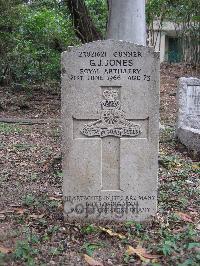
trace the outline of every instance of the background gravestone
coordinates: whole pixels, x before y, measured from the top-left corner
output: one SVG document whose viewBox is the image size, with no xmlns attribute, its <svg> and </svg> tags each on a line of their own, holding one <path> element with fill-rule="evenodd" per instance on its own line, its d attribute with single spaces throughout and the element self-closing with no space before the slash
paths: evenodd
<svg viewBox="0 0 200 266">
<path fill-rule="evenodd" d="M 178 112 L 177 119 L 176 134 L 179 140 L 185 145 L 186 145 L 189 150 L 193 150 L 200 153 L 200 79 L 194 78 L 180 78 L 178 87 L 177 96 Z"/>
<path fill-rule="evenodd" d="M 89 43 L 62 53 L 62 110 L 63 132 L 63 161 L 64 183 L 63 187 L 65 203 L 64 211 L 66 219 L 81 219 L 88 220 L 92 219 L 105 220 L 143 220 L 156 213 L 157 203 L 157 168 L 159 125 L 159 56 L 152 49 L 121 41 L 108 40 Z"/>
</svg>

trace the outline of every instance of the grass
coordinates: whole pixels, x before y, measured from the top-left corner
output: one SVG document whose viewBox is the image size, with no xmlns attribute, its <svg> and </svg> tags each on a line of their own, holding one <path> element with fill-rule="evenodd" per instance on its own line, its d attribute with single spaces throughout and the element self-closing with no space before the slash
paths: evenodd
<svg viewBox="0 0 200 266">
<path fill-rule="evenodd" d="M 0 134 L 1 134 L 7 135 L 15 133 L 16 134 L 21 134 L 19 133 L 23 132 L 23 128 L 17 125 L 13 124 L 4 123 L 0 122 Z"/>
<path fill-rule="evenodd" d="M 36 145 L 25 143 L 18 143 L 13 145 L 13 149 L 19 151 L 24 151 L 28 150 Z"/>
</svg>

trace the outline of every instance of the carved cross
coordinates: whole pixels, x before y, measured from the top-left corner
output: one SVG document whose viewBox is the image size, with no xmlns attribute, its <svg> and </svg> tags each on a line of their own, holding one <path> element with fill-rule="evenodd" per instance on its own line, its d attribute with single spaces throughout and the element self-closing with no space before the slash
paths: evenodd
<svg viewBox="0 0 200 266">
<path fill-rule="evenodd" d="M 101 138 L 101 190 L 115 190 L 113 191 L 120 190 L 120 150 L 121 138 L 125 137 L 130 138 L 134 138 L 142 134 L 142 130 L 140 125 L 133 122 L 133 120 L 127 120 L 121 106 L 119 91 L 115 90 L 111 87 L 108 89 L 104 89 L 102 95 L 103 93 L 104 100 L 101 101 L 101 107 L 99 119 L 90 121 L 91 120 L 87 120 L 88 123 L 83 126 L 80 130 L 81 134 L 81 139 L 85 137 L 89 140 L 91 138 L 97 139 Z"/>
</svg>

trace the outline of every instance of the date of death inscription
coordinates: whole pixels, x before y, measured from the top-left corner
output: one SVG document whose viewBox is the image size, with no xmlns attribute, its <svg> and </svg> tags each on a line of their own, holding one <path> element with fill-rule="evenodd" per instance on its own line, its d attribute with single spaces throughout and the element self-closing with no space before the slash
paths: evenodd
<svg viewBox="0 0 200 266">
<path fill-rule="evenodd" d="M 75 214 L 78 215 L 83 215 L 87 217 L 91 216 L 100 216 L 115 215 L 120 218 L 128 214 L 138 215 L 144 213 L 150 213 L 154 211 L 151 206 L 153 201 L 157 200 L 155 196 L 137 196 L 139 197 L 131 196 L 65 196 L 64 200 L 65 204 L 65 215 Z M 148 205 L 149 202 L 149 207 Z"/>
<path fill-rule="evenodd" d="M 117 52 L 115 51 L 110 55 L 108 57 L 107 52 L 79 52 L 78 57 L 83 63 L 84 68 L 78 68 L 75 73 L 70 73 L 69 76 L 70 80 L 89 81 L 103 81 L 107 80 L 112 81 L 112 80 L 119 81 L 123 79 L 139 81 L 147 81 L 147 82 L 151 81 L 151 75 L 142 70 L 139 66 L 143 65 L 144 61 L 142 53 L 137 51 L 131 51 L 125 52 L 127 51 Z"/>
</svg>

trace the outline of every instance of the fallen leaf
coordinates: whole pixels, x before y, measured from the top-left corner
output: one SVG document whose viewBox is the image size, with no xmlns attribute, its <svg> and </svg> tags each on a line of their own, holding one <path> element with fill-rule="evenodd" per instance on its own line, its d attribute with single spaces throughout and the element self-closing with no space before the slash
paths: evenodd
<svg viewBox="0 0 200 266">
<path fill-rule="evenodd" d="M 14 213 L 16 211 L 13 209 L 9 209 L 5 210 L 5 213 Z"/>
<path fill-rule="evenodd" d="M 10 248 L 6 248 L 2 246 L 0 246 L 0 252 L 4 254 L 7 254 L 12 252 L 12 249 Z"/>
<path fill-rule="evenodd" d="M 15 203 L 8 205 L 15 208 L 18 208 L 22 206 L 19 204 L 13 204 Z"/>
<path fill-rule="evenodd" d="M 135 254 L 143 261 L 147 263 L 151 262 L 149 261 L 151 260 L 147 259 L 141 255 L 144 251 L 142 248 L 138 248 L 134 249 L 133 247 L 129 246 L 128 247 L 127 251 L 128 255 L 135 255 Z"/>
<path fill-rule="evenodd" d="M 196 170 L 200 169 L 200 164 L 198 162 L 197 164 L 193 164 L 192 167 L 192 169 Z"/>
<path fill-rule="evenodd" d="M 183 220 L 187 222 L 189 222 L 193 223 L 192 218 L 192 217 L 187 214 L 181 212 L 177 212 L 177 215 Z"/>
<path fill-rule="evenodd" d="M 63 193 L 61 192 L 54 192 L 55 197 L 62 197 Z"/>
<path fill-rule="evenodd" d="M 149 260 L 154 260 L 155 262 L 157 258 L 158 259 L 160 257 L 159 255 L 155 255 L 147 253 L 145 249 L 141 247 L 133 248 L 132 246 L 128 246 L 128 247 L 127 251 L 128 255 L 135 255 L 135 254 L 143 261 L 147 263 L 151 261 Z"/>
<path fill-rule="evenodd" d="M 197 211 L 193 211 L 189 213 L 191 214 L 189 215 L 194 216 L 198 216 L 199 214 Z"/>
<path fill-rule="evenodd" d="M 186 230 L 184 229 L 186 228 L 180 227 L 176 229 L 173 229 L 173 233 L 177 233 L 184 232 Z"/>
<path fill-rule="evenodd" d="M 84 254 L 84 258 L 87 263 L 91 266 L 103 266 L 103 264 L 102 263 L 95 260 L 91 257 L 86 254 Z"/>
<path fill-rule="evenodd" d="M 23 208 L 14 208 L 13 210 L 18 214 L 25 214 L 23 213 L 27 211 L 27 209 Z"/>
<path fill-rule="evenodd" d="M 51 196 L 53 197 L 49 197 L 50 200 L 61 201 L 62 199 L 63 198 L 55 197 Z"/>
<path fill-rule="evenodd" d="M 4 214 L 0 214 L 0 220 L 4 220 L 6 217 Z"/>
<path fill-rule="evenodd" d="M 104 227 L 99 227 L 101 230 L 107 233 L 111 236 L 116 236 L 120 238 L 121 239 L 125 239 L 126 237 L 124 235 L 114 232 L 109 229 L 103 228 Z"/>
<path fill-rule="evenodd" d="M 200 230 L 200 224 L 197 224 L 197 228 L 196 226 L 197 230 Z"/>
<path fill-rule="evenodd" d="M 28 216 L 28 218 L 39 219 L 43 218 L 44 216 L 44 214 L 39 215 L 35 214 L 32 214 Z"/>
<path fill-rule="evenodd" d="M 27 209 L 16 207 L 14 207 L 11 209 L 2 210 L 0 213 L 0 215 L 6 213 L 12 213 L 23 214 L 26 210 L 27 212 Z"/>
</svg>

